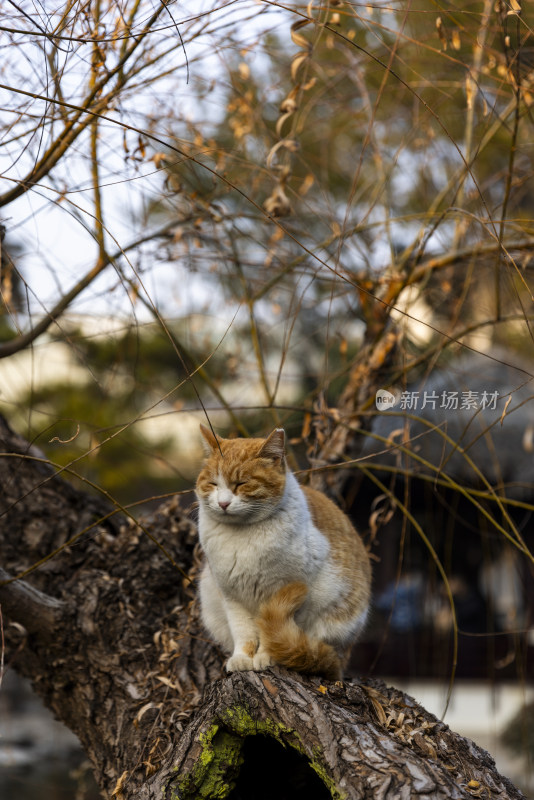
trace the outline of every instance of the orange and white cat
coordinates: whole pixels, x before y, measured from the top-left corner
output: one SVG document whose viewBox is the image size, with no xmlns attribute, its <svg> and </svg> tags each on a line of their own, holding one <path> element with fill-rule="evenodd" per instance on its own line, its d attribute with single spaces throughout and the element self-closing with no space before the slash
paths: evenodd
<svg viewBox="0 0 534 800">
<path fill-rule="evenodd" d="M 199 533 L 206 560 L 200 580 L 201 614 L 206 628 L 230 655 L 226 665 L 227 671 L 260 670 L 273 664 L 334 679 L 341 677 L 342 666 L 367 617 L 370 595 L 370 562 L 362 541 L 344 513 L 322 493 L 300 485 L 285 463 L 285 432 L 278 428 L 266 439 L 222 439 L 201 425 L 208 455 L 197 481 L 196 490 L 199 503 Z"/>
</svg>

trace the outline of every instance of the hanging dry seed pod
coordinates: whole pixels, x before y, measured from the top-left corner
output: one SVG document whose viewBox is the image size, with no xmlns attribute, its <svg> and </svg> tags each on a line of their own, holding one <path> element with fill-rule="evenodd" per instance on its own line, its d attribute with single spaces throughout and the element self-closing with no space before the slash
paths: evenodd
<svg viewBox="0 0 534 800">
<path fill-rule="evenodd" d="M 274 217 L 281 217 L 289 215 L 292 210 L 290 202 L 286 193 L 286 184 L 291 172 L 290 165 L 290 154 L 298 150 L 298 141 L 291 135 L 284 136 L 284 127 L 296 113 L 299 107 L 299 96 L 308 88 L 314 86 L 314 81 L 307 81 L 303 87 L 298 81 L 298 74 L 303 65 L 310 59 L 313 49 L 312 43 L 300 33 L 301 29 L 313 22 L 311 11 L 314 0 L 310 0 L 307 9 L 307 18 L 301 18 L 292 24 L 290 30 L 292 42 L 300 49 L 292 58 L 290 71 L 291 79 L 294 85 L 287 95 L 280 104 L 278 117 L 275 129 L 279 141 L 275 143 L 268 153 L 266 161 L 267 168 L 278 173 L 277 182 L 270 195 L 265 201 L 263 205 L 268 214 Z M 289 133 L 294 131 L 295 127 L 294 122 Z M 278 165 L 274 164 L 277 159 Z"/>
<path fill-rule="evenodd" d="M 277 136 L 281 136 L 282 128 L 286 120 L 287 120 L 294 114 L 298 107 L 297 100 L 297 96 L 300 88 L 296 85 L 290 92 L 280 105 L 279 110 L 281 114 L 276 123 L 276 132 Z"/>
<path fill-rule="evenodd" d="M 271 194 L 264 202 L 263 206 L 266 212 L 271 216 L 275 218 L 285 217 L 291 214 L 292 210 L 291 205 L 282 185 L 278 184 L 273 190 Z"/>
<path fill-rule="evenodd" d="M 265 201 L 263 206 L 267 213 L 276 218 L 284 217 L 291 214 L 292 208 L 289 200 L 285 192 L 285 186 L 289 173 L 289 167 L 280 168 L 280 174 L 279 179 L 270 196 Z"/>
<path fill-rule="evenodd" d="M 274 158 L 279 150 L 283 148 L 292 153 L 298 152 L 299 144 L 297 140 L 287 138 L 281 140 L 275 145 L 270 150 L 266 160 L 266 166 L 270 169 L 274 169 Z M 288 169 L 286 165 L 285 169 Z"/>
<path fill-rule="evenodd" d="M 313 0 L 309 1 L 306 11 L 307 16 L 300 18 L 291 25 L 290 33 L 292 41 L 300 50 L 292 57 L 290 72 L 293 87 L 281 103 L 279 109 L 280 114 L 276 123 L 275 130 L 279 141 L 274 144 L 267 155 L 266 164 L 268 169 L 278 171 L 277 185 L 264 203 L 265 210 L 273 216 L 279 217 L 291 214 L 291 206 L 285 190 L 291 171 L 291 163 L 290 154 L 298 150 L 299 145 L 296 136 L 296 120 L 295 115 L 299 108 L 302 94 L 312 88 L 316 82 L 315 77 L 310 78 L 306 76 L 307 70 L 303 70 L 304 65 L 309 65 L 313 54 L 313 43 L 301 33 L 302 29 L 315 21 L 312 15 Z M 341 15 L 337 12 L 330 12 L 329 24 L 334 25 L 340 24 Z M 344 0 L 330 0 L 330 8 L 342 8 Z M 318 26 L 317 31 L 322 31 L 322 25 Z M 279 161 L 277 166 L 275 160 Z"/>
<path fill-rule="evenodd" d="M 441 16 L 438 16 L 436 20 L 436 28 L 444 51 L 446 51 L 448 44 L 448 40 Z"/>
</svg>

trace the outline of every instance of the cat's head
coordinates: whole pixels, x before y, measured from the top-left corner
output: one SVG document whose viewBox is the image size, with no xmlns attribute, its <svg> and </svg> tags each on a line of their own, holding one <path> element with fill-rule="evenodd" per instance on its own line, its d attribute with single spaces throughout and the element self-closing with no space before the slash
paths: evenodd
<svg viewBox="0 0 534 800">
<path fill-rule="evenodd" d="M 267 518 L 276 510 L 283 495 L 286 481 L 285 436 L 283 429 L 277 429 L 266 439 L 223 439 L 201 424 L 200 429 L 204 440 L 207 457 L 197 479 L 196 492 L 200 503 L 209 514 L 220 521 L 230 524 L 247 524 Z"/>
</svg>

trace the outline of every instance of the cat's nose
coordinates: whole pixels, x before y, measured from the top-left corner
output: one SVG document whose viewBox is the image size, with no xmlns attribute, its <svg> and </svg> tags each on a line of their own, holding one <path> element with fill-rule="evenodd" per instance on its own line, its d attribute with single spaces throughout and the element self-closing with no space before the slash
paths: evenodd
<svg viewBox="0 0 534 800">
<path fill-rule="evenodd" d="M 218 503 L 221 508 L 224 512 L 229 507 L 230 503 L 230 501 L 223 501 L 219 500 Z"/>
</svg>

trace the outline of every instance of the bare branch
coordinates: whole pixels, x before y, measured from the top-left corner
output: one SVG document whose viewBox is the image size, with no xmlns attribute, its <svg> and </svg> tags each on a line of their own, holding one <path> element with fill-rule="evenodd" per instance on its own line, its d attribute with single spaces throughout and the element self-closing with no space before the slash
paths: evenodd
<svg viewBox="0 0 534 800">
<path fill-rule="evenodd" d="M 14 338 L 0 344 L 0 359 L 9 356 L 26 348 L 48 329 L 53 322 L 60 317 L 78 295 L 87 288 L 104 269 L 126 253 L 153 239 L 167 235 L 176 225 L 176 221 L 172 221 L 156 231 L 136 240 L 112 255 L 104 254 L 84 277 L 79 280 L 56 304 L 31 330 Z"/>
</svg>

